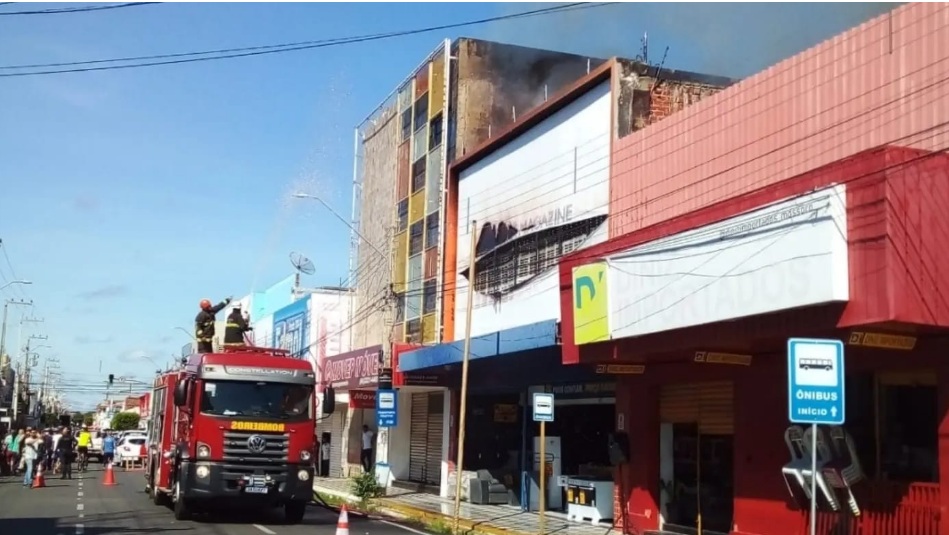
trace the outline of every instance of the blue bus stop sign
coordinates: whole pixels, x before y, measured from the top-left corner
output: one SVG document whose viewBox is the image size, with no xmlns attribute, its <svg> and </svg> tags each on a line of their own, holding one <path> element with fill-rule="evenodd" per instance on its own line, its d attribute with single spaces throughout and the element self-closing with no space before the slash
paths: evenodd
<svg viewBox="0 0 949 535">
<path fill-rule="evenodd" d="M 844 345 L 840 340 L 820 339 L 792 338 L 788 340 L 788 405 L 790 422 L 798 424 L 841 425 L 845 423 L 845 392 Z"/>
</svg>

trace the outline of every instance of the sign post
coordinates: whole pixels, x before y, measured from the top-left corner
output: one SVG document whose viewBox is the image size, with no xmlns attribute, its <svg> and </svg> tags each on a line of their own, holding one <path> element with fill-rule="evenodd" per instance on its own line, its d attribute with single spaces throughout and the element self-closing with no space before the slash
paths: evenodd
<svg viewBox="0 0 949 535">
<path fill-rule="evenodd" d="M 817 471 L 818 425 L 842 425 L 845 421 L 845 396 L 844 345 L 840 340 L 792 338 L 788 340 L 788 397 L 789 419 L 792 424 L 811 424 L 811 476 L 810 535 L 816 535 Z"/>
<path fill-rule="evenodd" d="M 539 494 L 538 523 L 540 535 L 545 535 L 546 484 L 547 476 L 546 447 L 546 422 L 554 422 L 554 394 L 550 393 L 533 393 L 533 420 L 540 423 L 540 441 L 539 449 L 540 464 L 539 477 Z"/>
<path fill-rule="evenodd" d="M 382 429 L 396 427 L 398 422 L 398 399 L 396 391 L 391 389 L 379 389 L 376 393 L 376 405 L 377 427 Z"/>
</svg>

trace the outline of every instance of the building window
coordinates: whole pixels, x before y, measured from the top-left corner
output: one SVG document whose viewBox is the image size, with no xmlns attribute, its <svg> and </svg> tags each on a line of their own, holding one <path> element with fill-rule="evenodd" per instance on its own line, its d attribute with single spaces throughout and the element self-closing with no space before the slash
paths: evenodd
<svg viewBox="0 0 949 535">
<path fill-rule="evenodd" d="M 413 130 L 418 130 L 426 125 L 428 121 L 428 94 L 426 93 L 416 100 L 415 105 L 414 122 L 414 126 Z"/>
<path fill-rule="evenodd" d="M 456 144 L 456 139 L 457 139 L 455 127 L 456 127 L 456 119 L 451 113 L 449 115 L 447 138 L 447 163 L 450 164 L 455 160 Z"/>
<path fill-rule="evenodd" d="M 406 141 L 410 139 L 413 131 L 412 126 L 412 109 L 408 108 L 402 112 L 401 121 L 401 141 Z"/>
<path fill-rule="evenodd" d="M 440 228 L 439 211 L 426 216 L 426 227 L 425 248 L 437 247 L 439 244 L 439 234 Z"/>
<path fill-rule="evenodd" d="M 424 282 L 423 304 L 423 315 L 435 312 L 436 308 L 437 295 L 436 288 L 436 280 L 432 279 Z"/>
<path fill-rule="evenodd" d="M 410 257 L 420 253 L 423 248 L 423 238 L 424 220 L 420 220 L 412 224 L 410 229 L 409 244 L 409 255 Z"/>
<path fill-rule="evenodd" d="M 475 271 L 475 289 L 480 294 L 499 298 L 548 270 L 555 269 L 561 257 L 574 251 L 605 221 L 606 216 L 596 216 L 579 222 L 540 231 L 528 236 L 519 236 L 517 229 L 502 224 L 497 227 L 493 225 L 482 227 L 477 244 L 478 256 L 481 256 Z"/>
<path fill-rule="evenodd" d="M 421 323 L 420 319 L 415 319 L 407 322 L 406 327 L 406 343 L 421 343 Z"/>
<path fill-rule="evenodd" d="M 398 203 L 398 232 L 402 232 L 405 231 L 408 225 L 408 212 L 409 200 L 405 199 Z"/>
<path fill-rule="evenodd" d="M 429 149 L 430 151 L 441 145 L 443 132 L 442 125 L 442 115 L 438 114 L 430 123 L 429 134 Z"/>
<path fill-rule="evenodd" d="M 412 176 L 411 191 L 414 193 L 424 188 L 426 176 L 426 158 L 422 158 L 412 164 Z"/>
<path fill-rule="evenodd" d="M 918 373 L 888 373 L 848 375 L 846 384 L 847 422 L 844 426 L 851 435 L 864 472 L 869 478 L 900 482 L 938 482 L 937 428 L 939 423 L 938 408 L 938 392 L 935 373 Z"/>
<path fill-rule="evenodd" d="M 395 296 L 395 316 L 394 323 L 400 323 L 404 321 L 405 313 L 405 293 L 400 293 Z"/>
</svg>

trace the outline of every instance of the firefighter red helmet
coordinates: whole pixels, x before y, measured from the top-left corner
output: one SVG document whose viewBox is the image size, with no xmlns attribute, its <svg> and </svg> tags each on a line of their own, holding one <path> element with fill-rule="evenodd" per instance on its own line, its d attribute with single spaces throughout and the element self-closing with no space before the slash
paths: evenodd
<svg viewBox="0 0 949 535">
<path fill-rule="evenodd" d="M 206 299 L 202 299 L 200 302 L 200 308 L 203 310 L 207 310 L 211 308 L 212 306 L 210 300 Z"/>
</svg>

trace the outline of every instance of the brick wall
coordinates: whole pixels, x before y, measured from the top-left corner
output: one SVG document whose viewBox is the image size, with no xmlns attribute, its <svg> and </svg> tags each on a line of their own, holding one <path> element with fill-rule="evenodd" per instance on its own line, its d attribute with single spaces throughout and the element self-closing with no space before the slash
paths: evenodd
<svg viewBox="0 0 949 535">
<path fill-rule="evenodd" d="M 384 109 L 372 123 L 364 126 L 362 148 L 363 169 L 359 231 L 372 246 L 361 240 L 357 252 L 355 285 L 357 291 L 351 319 L 345 320 L 345 326 L 352 330 L 352 348 L 356 349 L 388 342 L 390 329 L 385 322 L 385 313 L 380 301 L 392 281 L 391 259 L 381 257 L 375 248 L 388 252 L 391 248 L 394 215 L 398 143 L 400 133 L 394 102 L 391 107 Z"/>
<path fill-rule="evenodd" d="M 617 138 L 622 138 L 647 126 L 663 119 L 719 91 L 732 84 L 733 80 L 723 77 L 697 74 L 666 69 L 658 71 L 653 67 L 631 60 L 617 59 L 616 81 L 614 86 L 615 134 Z"/>
</svg>

